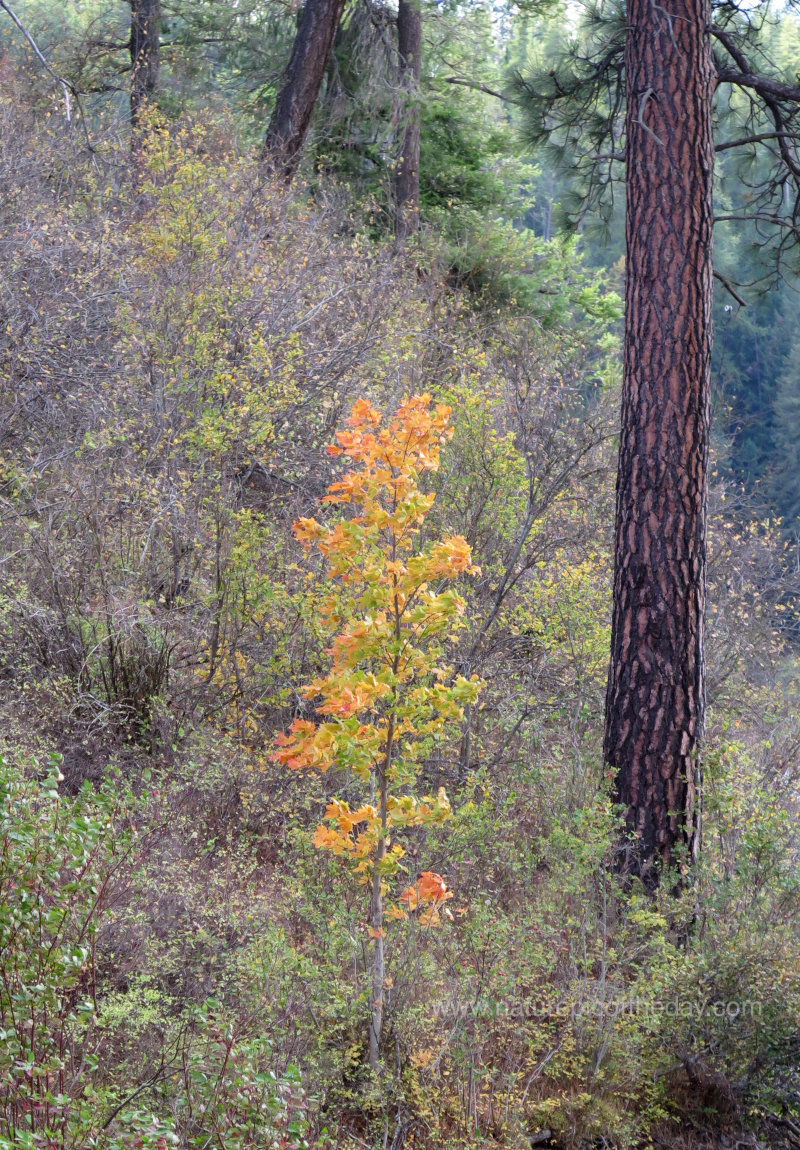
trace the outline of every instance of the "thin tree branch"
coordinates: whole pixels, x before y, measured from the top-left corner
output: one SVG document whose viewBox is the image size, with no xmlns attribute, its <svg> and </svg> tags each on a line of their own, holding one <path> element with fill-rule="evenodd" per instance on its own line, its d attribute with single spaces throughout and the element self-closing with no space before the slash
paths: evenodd
<svg viewBox="0 0 800 1150">
<path fill-rule="evenodd" d="M 740 72 L 734 69 L 720 67 L 717 71 L 717 83 L 728 83 L 738 86 L 752 89 L 762 96 L 789 102 L 800 102 L 800 86 L 794 86 L 786 84 L 772 78 L 757 74 Z"/>
<path fill-rule="evenodd" d="M 481 83 L 457 77 L 445 77 L 443 82 L 451 84 L 463 86 L 475 90 L 483 92 L 500 100 L 503 102 L 517 105 L 521 105 L 521 101 L 508 96 Z"/>
<path fill-rule="evenodd" d="M 730 68 L 717 68 L 717 83 L 725 82 L 752 89 L 765 97 L 795 103 L 800 102 L 800 86 L 790 85 L 779 80 L 752 72 L 748 60 L 736 43 L 734 37 L 725 30 L 716 25 L 712 25 L 711 33 L 726 50 L 737 66 L 738 71 Z"/>
<path fill-rule="evenodd" d="M 721 282 L 723 286 L 742 308 L 746 306 L 746 302 L 743 298 L 735 289 L 731 282 L 717 270 L 713 270 L 713 274 L 714 278 Z"/>
<path fill-rule="evenodd" d="M 132 1093 L 125 1097 L 121 1103 L 112 1110 L 109 1116 L 102 1125 L 101 1129 L 106 1130 L 120 1111 L 140 1094 L 158 1081 L 167 1077 L 174 1072 L 174 1066 L 166 1069 L 162 1057 L 162 1063 L 158 1070 Z"/>
<path fill-rule="evenodd" d="M 773 139 L 789 139 L 795 141 L 800 141 L 800 135 L 794 133 L 782 132 L 766 132 L 730 141 L 726 141 L 716 145 L 715 150 L 717 153 L 734 148 Z"/>
<path fill-rule="evenodd" d="M 762 97 L 774 123 L 780 154 L 785 165 L 800 187 L 800 167 L 787 142 L 785 129 L 786 121 L 781 103 L 800 104 L 800 86 L 787 85 L 771 78 L 758 75 L 752 72 L 747 58 L 732 36 L 726 30 L 712 24 L 711 32 L 723 46 L 740 70 L 738 77 L 729 69 L 718 70 L 718 81 L 725 79 L 742 87 L 751 88 Z"/>
<path fill-rule="evenodd" d="M 728 222 L 751 222 L 755 221 L 769 223 L 773 225 L 782 227 L 793 231 L 797 230 L 796 225 L 790 221 L 771 215 L 767 215 L 759 213 L 754 215 L 740 214 L 734 214 L 714 217 L 713 223 Z"/>
</svg>

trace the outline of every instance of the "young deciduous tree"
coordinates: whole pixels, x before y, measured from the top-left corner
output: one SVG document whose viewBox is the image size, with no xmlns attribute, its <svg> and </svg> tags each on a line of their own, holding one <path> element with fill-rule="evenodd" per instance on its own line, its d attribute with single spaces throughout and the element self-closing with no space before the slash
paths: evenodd
<svg viewBox="0 0 800 1150">
<path fill-rule="evenodd" d="M 330 487 L 325 502 L 350 508 L 354 514 L 327 527 L 310 518 L 295 523 L 295 535 L 307 547 L 315 546 L 327 562 L 331 590 L 322 608 L 324 620 L 336 634 L 329 651 L 331 668 L 301 692 L 316 703 L 317 720 L 296 718 L 287 734 L 277 736 L 276 759 L 291 768 L 342 769 L 362 781 L 369 796 L 356 810 L 334 798 L 313 838 L 316 845 L 350 859 L 358 879 L 370 887 L 369 932 L 372 942 L 369 1065 L 378 1070 L 385 987 L 385 898 L 405 852 L 395 836 L 406 828 L 444 820 L 451 812 L 445 792 L 418 800 L 413 791 L 426 758 L 450 731 L 457 737 L 465 706 L 476 701 L 481 685 L 477 677 L 463 678 L 442 662 L 448 638 L 461 628 L 465 602 L 447 582 L 464 573 L 476 573 L 467 541 L 460 535 L 420 545 L 421 528 L 435 498 L 419 489 L 421 473 L 438 468 L 440 444 L 448 438 L 450 409 L 440 404 L 431 411 L 429 394 L 407 398 L 384 427 L 379 413 L 366 401 L 358 401 L 333 453 L 352 460 L 358 466 Z M 425 907 L 422 923 L 432 924 L 448 894 L 442 878 L 426 871 L 404 891 L 390 913 L 397 918 Z"/>
</svg>

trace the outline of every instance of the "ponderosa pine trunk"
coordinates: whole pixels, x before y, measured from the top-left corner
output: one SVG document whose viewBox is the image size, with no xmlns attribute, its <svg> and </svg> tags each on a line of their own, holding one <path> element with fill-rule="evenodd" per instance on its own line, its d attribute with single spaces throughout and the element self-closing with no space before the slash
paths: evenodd
<svg viewBox="0 0 800 1150">
<path fill-rule="evenodd" d="M 605 759 L 616 771 L 616 798 L 626 809 L 628 829 L 637 836 L 625 864 L 655 886 L 662 868 L 676 862 L 676 847 L 682 844 L 691 860 L 699 848 L 699 776 L 697 749 L 704 722 L 704 619 L 706 560 L 706 500 L 709 418 L 709 381 L 712 334 L 712 100 L 715 80 L 710 45 L 711 14 L 709 0 L 663 0 L 669 9 L 647 0 L 628 0 L 625 67 L 627 100 L 626 131 L 626 307 L 622 409 L 617 492 L 612 642 L 606 706 Z"/>
<path fill-rule="evenodd" d="M 419 0 L 398 0 L 398 47 L 403 98 L 401 147 L 398 154 L 395 178 L 395 233 L 398 239 L 404 239 L 419 228 L 420 141 L 420 125 L 419 92 L 421 75 L 422 19 Z"/>
<path fill-rule="evenodd" d="M 130 114 L 134 146 L 137 140 L 137 128 L 141 109 L 157 88 L 159 77 L 159 46 L 161 11 L 160 0 L 131 0 L 130 56 L 131 60 Z"/>
<path fill-rule="evenodd" d="M 300 16 L 291 56 L 267 131 L 261 159 L 268 169 L 281 175 L 288 185 L 293 178 L 299 163 L 301 151 L 310 123 L 344 5 L 344 0 L 306 0 Z"/>
</svg>

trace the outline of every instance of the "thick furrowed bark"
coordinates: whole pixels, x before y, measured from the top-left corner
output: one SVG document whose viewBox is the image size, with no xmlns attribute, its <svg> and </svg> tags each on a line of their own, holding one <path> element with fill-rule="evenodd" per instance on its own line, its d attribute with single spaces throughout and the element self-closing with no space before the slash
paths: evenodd
<svg viewBox="0 0 800 1150">
<path fill-rule="evenodd" d="M 290 59 L 265 138 L 262 159 L 268 169 L 280 174 L 287 184 L 291 182 L 299 164 L 301 151 L 314 109 L 344 5 L 344 0 L 306 0 L 301 15 Z"/>
<path fill-rule="evenodd" d="M 617 496 L 613 625 L 606 709 L 605 758 L 616 770 L 616 798 L 626 808 L 628 828 L 639 836 L 627 866 L 644 873 L 651 885 L 658 881 L 658 864 L 671 865 L 679 843 L 694 857 L 700 843 L 696 750 L 704 719 L 703 619 L 705 594 L 707 477 L 712 283 L 712 193 L 713 149 L 711 116 L 714 76 L 710 47 L 710 6 L 707 0 L 665 0 L 668 10 L 652 0 L 629 0 L 626 51 L 627 121 L 627 262 L 624 373 Z"/>
</svg>

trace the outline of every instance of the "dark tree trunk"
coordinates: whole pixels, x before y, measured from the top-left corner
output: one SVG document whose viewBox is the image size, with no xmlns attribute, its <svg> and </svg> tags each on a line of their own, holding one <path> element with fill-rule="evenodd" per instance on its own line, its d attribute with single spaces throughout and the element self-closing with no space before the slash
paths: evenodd
<svg viewBox="0 0 800 1150">
<path fill-rule="evenodd" d="M 303 143 L 309 126 L 344 5 L 344 0 L 306 0 L 299 19 L 298 28 L 288 66 L 266 134 L 262 158 L 269 170 L 281 174 L 287 184 L 291 182 L 297 168 Z"/>
<path fill-rule="evenodd" d="M 706 494 L 709 422 L 709 379 L 712 332 L 712 103 L 714 80 L 709 34 L 711 19 L 709 0 L 670 0 L 669 13 L 651 0 L 629 0 L 626 50 L 627 132 L 626 309 L 622 410 L 617 497 L 612 642 L 606 708 L 605 759 L 616 771 L 616 798 L 626 808 L 628 829 L 638 836 L 627 865 L 655 885 L 661 866 L 675 861 L 675 847 L 683 843 L 691 860 L 699 847 L 698 745 L 704 721 L 704 661 L 703 642 L 706 552 Z"/>
<path fill-rule="evenodd" d="M 130 110 L 133 139 L 137 139 L 136 130 L 141 109 L 157 88 L 159 76 L 159 41 L 161 10 L 160 0 L 131 0 L 131 18 L 130 49 L 131 65 Z"/>
<path fill-rule="evenodd" d="M 395 233 L 398 239 L 403 239 L 417 230 L 419 223 L 420 114 L 419 107 L 419 92 L 421 73 L 422 23 L 420 0 L 398 0 L 398 45 L 401 75 L 401 87 L 404 99 L 402 126 L 402 139 L 397 161 L 395 180 Z"/>
</svg>

